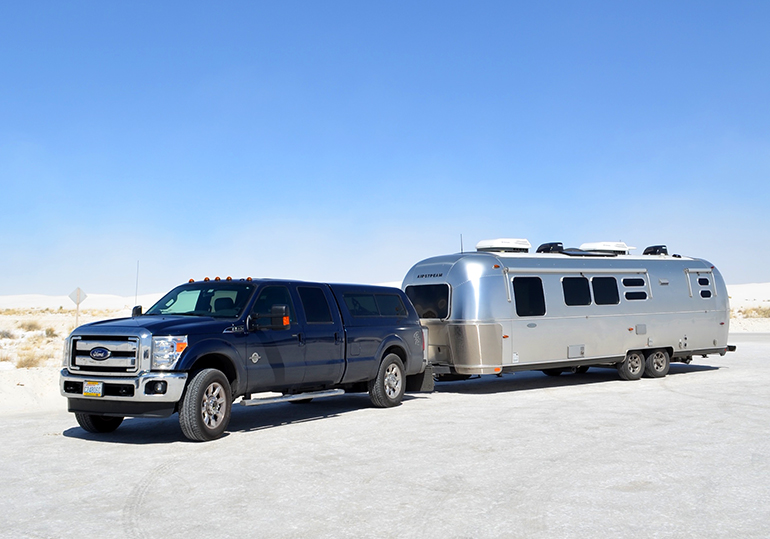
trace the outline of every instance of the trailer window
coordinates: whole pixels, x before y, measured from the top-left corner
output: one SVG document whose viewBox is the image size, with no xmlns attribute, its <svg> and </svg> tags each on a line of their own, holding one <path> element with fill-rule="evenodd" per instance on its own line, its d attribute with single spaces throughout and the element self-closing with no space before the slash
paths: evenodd
<svg viewBox="0 0 770 539">
<path fill-rule="evenodd" d="M 562 285 L 564 296 L 565 304 L 569 306 L 576 306 L 591 305 L 591 299 L 588 279 L 584 277 L 564 277 L 562 280 Z"/>
<path fill-rule="evenodd" d="M 613 277 L 595 277 L 591 279 L 594 297 L 594 302 L 598 305 L 613 305 L 619 303 L 619 294 L 617 284 L 617 280 Z"/>
<path fill-rule="evenodd" d="M 513 284 L 516 308 L 517 315 L 521 317 L 532 316 L 544 316 L 546 311 L 542 282 L 539 277 L 514 277 Z"/>
<path fill-rule="evenodd" d="M 706 299 L 711 297 L 712 295 L 711 291 L 709 290 L 701 290 L 700 293 L 701 297 Z"/>
<path fill-rule="evenodd" d="M 628 291 L 630 292 L 625 292 L 625 298 L 628 300 L 646 300 L 647 298 L 647 293 L 643 291 Z"/>
<path fill-rule="evenodd" d="M 419 285 L 407 286 L 405 291 L 407 296 L 413 304 L 420 318 L 444 319 L 448 317 L 449 303 L 449 286 L 446 284 L 433 284 L 429 285 Z"/>
<path fill-rule="evenodd" d="M 625 278 L 621 281 L 625 287 L 641 287 L 646 285 L 645 280 L 641 278 Z"/>
<path fill-rule="evenodd" d="M 698 280 L 698 284 L 702 286 L 708 286 L 710 283 L 709 279 L 704 277 L 699 277 Z"/>
</svg>

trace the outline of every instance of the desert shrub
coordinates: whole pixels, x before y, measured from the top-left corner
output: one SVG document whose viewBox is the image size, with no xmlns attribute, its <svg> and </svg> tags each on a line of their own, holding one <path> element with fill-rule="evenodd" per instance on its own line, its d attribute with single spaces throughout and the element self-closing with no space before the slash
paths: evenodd
<svg viewBox="0 0 770 539">
<path fill-rule="evenodd" d="M 14 339 L 15 335 L 9 330 L 3 329 L 1 330 L 0 331 L 0 339 Z"/>
<path fill-rule="evenodd" d="M 19 357 L 16 364 L 17 368 L 29 368 L 38 367 L 44 364 L 48 360 L 47 356 L 36 350 L 22 350 L 18 353 Z"/>
<path fill-rule="evenodd" d="M 770 307 L 754 307 L 752 308 L 746 308 L 742 310 L 743 316 L 747 318 L 770 318 Z"/>
<path fill-rule="evenodd" d="M 36 331 L 41 329 L 40 323 L 35 320 L 24 321 L 20 322 L 20 328 L 26 331 Z"/>
<path fill-rule="evenodd" d="M 10 362 L 11 360 L 10 354 L 6 351 L 0 351 L 0 362 Z"/>
<path fill-rule="evenodd" d="M 57 336 L 57 334 L 53 327 L 49 327 L 45 329 L 45 336 L 48 338 L 53 338 Z"/>
</svg>

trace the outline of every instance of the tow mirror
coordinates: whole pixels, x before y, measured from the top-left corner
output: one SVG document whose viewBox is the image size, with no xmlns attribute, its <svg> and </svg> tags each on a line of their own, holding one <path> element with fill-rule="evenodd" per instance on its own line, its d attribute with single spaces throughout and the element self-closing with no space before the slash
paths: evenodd
<svg viewBox="0 0 770 539">
<path fill-rule="evenodd" d="M 290 327 L 291 323 L 289 313 L 289 309 L 287 305 L 273 305 L 269 314 L 252 313 L 247 320 L 247 327 L 249 331 L 261 329 L 269 329 L 284 330 Z M 264 323 L 269 317 L 270 323 Z"/>
<path fill-rule="evenodd" d="M 142 306 L 140 305 L 138 305 L 133 307 L 131 316 L 133 317 L 137 317 L 142 315 Z"/>
</svg>

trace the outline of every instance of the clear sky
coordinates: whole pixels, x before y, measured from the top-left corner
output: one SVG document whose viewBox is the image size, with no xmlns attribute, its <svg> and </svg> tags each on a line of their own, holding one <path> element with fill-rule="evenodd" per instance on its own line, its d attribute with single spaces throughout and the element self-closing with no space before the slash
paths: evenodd
<svg viewBox="0 0 770 539">
<path fill-rule="evenodd" d="M 721 270 L 728 283 L 770 282 L 770 2 L 654 1 L 561 2 L 469 1 L 104 2 L 3 2 L 0 18 L 0 294 L 68 294 L 77 286 L 89 293 L 134 295 L 139 264 L 139 294 L 162 292 L 192 277 L 286 277 L 312 280 L 370 282 L 400 281 L 413 263 L 430 256 L 459 251 L 461 233 L 466 250 L 485 238 L 511 237 L 576 246 L 587 241 L 621 240 L 638 248 L 667 243 L 671 252 L 707 258 Z"/>
</svg>

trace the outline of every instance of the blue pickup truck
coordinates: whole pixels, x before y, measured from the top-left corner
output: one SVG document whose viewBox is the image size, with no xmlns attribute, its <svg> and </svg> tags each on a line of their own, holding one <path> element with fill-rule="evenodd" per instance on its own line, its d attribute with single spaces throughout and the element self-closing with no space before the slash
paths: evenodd
<svg viewBox="0 0 770 539">
<path fill-rule="evenodd" d="M 177 412 L 183 434 L 191 440 L 202 441 L 219 438 L 227 429 L 234 400 L 250 405 L 289 401 L 307 401 L 351 391 L 368 391 L 373 406 L 385 408 L 400 405 L 405 391 L 432 391 L 433 379 L 427 362 L 426 333 L 410 301 L 400 289 L 367 285 L 333 284 L 291 281 L 218 279 L 188 282 L 173 289 L 144 313 L 136 306 L 131 318 L 102 321 L 77 327 L 66 340 L 59 387 L 82 429 L 99 434 L 116 430 L 125 417 L 167 417 Z M 253 393 L 276 393 L 272 396 L 252 398 Z"/>
</svg>

